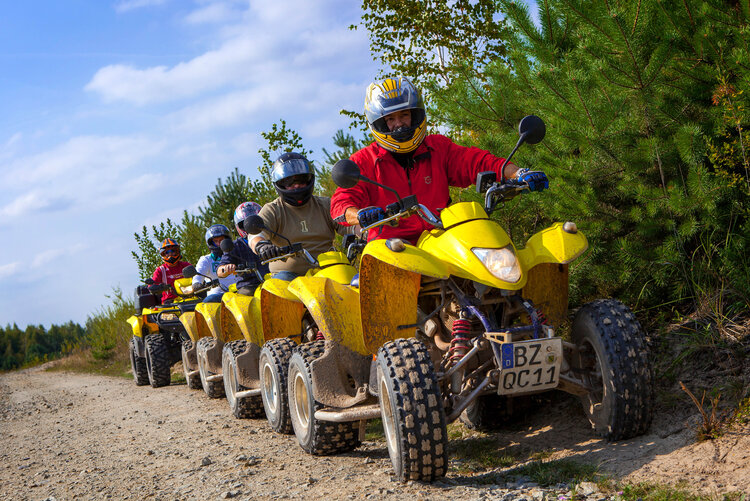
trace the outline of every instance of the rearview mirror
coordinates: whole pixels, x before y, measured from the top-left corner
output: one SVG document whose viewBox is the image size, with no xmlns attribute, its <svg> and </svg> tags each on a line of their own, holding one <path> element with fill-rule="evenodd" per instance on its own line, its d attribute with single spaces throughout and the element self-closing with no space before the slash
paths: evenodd
<svg viewBox="0 0 750 501">
<path fill-rule="evenodd" d="M 359 166 L 351 160 L 347 159 L 340 160 L 333 166 L 331 174 L 332 178 L 336 185 L 342 188 L 350 188 L 355 186 L 359 181 L 361 177 Z"/>
<path fill-rule="evenodd" d="M 190 265 L 185 267 L 182 271 L 184 277 L 187 278 L 192 278 L 197 275 L 197 271 L 195 267 L 192 265 Z"/>
<path fill-rule="evenodd" d="M 262 218 L 258 214 L 252 215 L 245 219 L 243 223 L 243 229 L 249 234 L 255 235 L 260 233 L 266 228 Z"/>
<path fill-rule="evenodd" d="M 234 245 L 231 239 L 227 238 L 226 238 L 221 241 L 220 246 L 221 250 L 225 253 L 228 253 L 232 251 L 234 247 Z"/>
<path fill-rule="evenodd" d="M 520 142 L 524 142 L 530 144 L 537 144 L 545 137 L 546 131 L 546 127 L 542 119 L 534 115 L 528 115 L 522 119 L 519 125 Z"/>
</svg>

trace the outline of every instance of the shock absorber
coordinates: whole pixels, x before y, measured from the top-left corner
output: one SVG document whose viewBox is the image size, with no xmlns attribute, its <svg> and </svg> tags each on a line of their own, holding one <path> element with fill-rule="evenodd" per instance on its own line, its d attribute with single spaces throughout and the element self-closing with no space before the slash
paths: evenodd
<svg viewBox="0 0 750 501">
<path fill-rule="evenodd" d="M 460 360 L 471 348 L 470 334 L 471 330 L 471 323 L 468 319 L 464 318 L 463 310 L 459 316 L 459 318 L 454 321 L 452 331 L 452 338 L 449 350 L 449 356 L 450 366 L 452 366 Z"/>
</svg>

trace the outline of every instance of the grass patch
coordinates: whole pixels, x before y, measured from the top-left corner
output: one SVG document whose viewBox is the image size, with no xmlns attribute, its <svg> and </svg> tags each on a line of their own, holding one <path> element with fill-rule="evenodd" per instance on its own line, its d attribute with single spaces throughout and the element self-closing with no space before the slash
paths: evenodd
<svg viewBox="0 0 750 501">
<path fill-rule="evenodd" d="M 615 499 L 625 501 L 704 501 L 708 499 L 714 499 L 724 501 L 746 501 L 746 496 L 738 492 L 724 494 L 720 496 L 709 497 L 693 493 L 687 484 L 683 483 L 676 486 L 669 486 L 645 483 L 622 485 L 605 483 L 604 487 L 616 496 Z"/>
<path fill-rule="evenodd" d="M 367 421 L 365 433 L 365 440 L 370 441 L 383 442 L 385 441 L 385 437 L 381 418 L 375 418 Z"/>
<path fill-rule="evenodd" d="M 114 352 L 109 358 L 105 359 L 96 358 L 91 352 L 91 348 L 81 348 L 75 350 L 72 354 L 57 361 L 45 370 L 52 372 L 70 371 L 73 372 L 97 374 L 109 376 L 122 377 L 132 379 L 132 375 L 129 358 L 128 359 L 127 348 L 124 353 Z"/>
<path fill-rule="evenodd" d="M 515 469 L 514 473 L 528 477 L 534 482 L 542 486 L 548 486 L 563 483 L 597 482 L 601 477 L 596 466 L 567 459 L 562 459 L 549 462 L 535 461 Z"/>
</svg>

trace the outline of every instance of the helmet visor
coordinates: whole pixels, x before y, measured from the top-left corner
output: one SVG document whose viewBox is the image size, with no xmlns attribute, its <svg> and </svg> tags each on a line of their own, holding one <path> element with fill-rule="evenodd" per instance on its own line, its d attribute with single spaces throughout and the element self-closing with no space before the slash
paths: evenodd
<svg viewBox="0 0 750 501">
<path fill-rule="evenodd" d="M 288 160 L 274 165 L 271 174 L 272 182 L 277 183 L 290 177 L 304 174 L 310 176 L 312 173 L 309 163 L 302 159 L 290 159 Z"/>
</svg>

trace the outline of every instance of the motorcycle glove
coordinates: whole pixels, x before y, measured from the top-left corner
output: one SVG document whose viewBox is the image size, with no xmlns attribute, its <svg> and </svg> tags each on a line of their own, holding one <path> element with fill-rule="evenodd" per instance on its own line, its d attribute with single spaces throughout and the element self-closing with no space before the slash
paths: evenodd
<svg viewBox="0 0 750 501">
<path fill-rule="evenodd" d="M 257 254 L 263 262 L 280 256 L 284 254 L 283 250 L 279 247 L 273 244 L 267 240 L 260 240 L 256 245 L 255 249 Z"/>
<path fill-rule="evenodd" d="M 386 216 L 385 211 L 381 208 L 372 206 L 361 209 L 357 212 L 357 217 L 360 224 L 363 228 L 371 225 L 385 218 Z"/>
<path fill-rule="evenodd" d="M 531 171 L 527 169 L 519 169 L 517 176 L 517 180 L 527 184 L 530 191 L 542 191 L 549 188 L 549 184 L 548 179 L 545 173 L 541 171 Z"/>
</svg>

